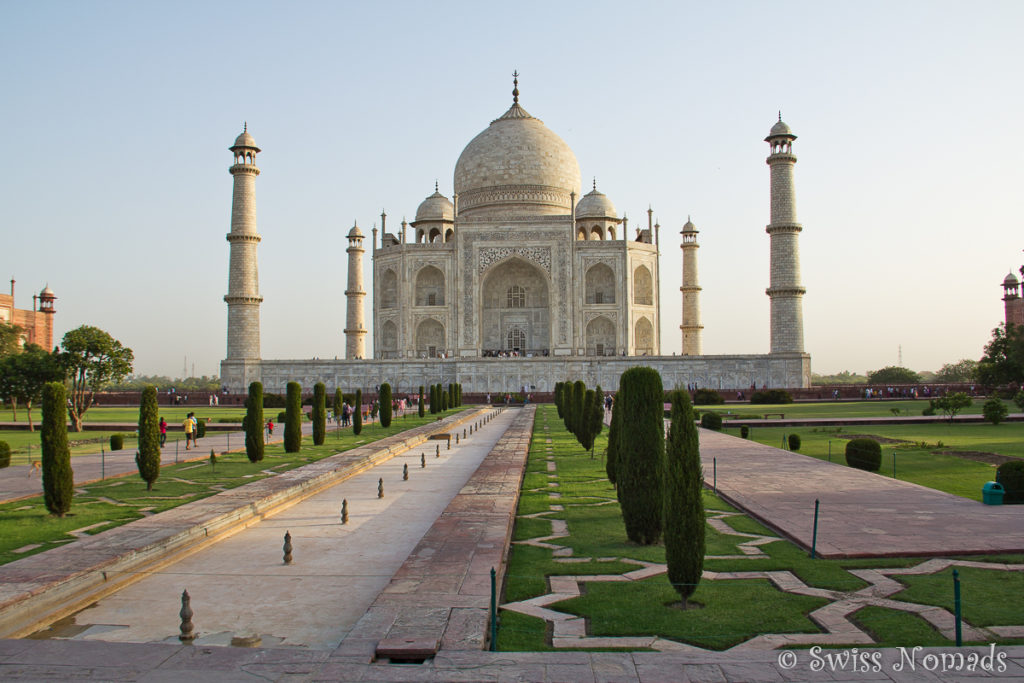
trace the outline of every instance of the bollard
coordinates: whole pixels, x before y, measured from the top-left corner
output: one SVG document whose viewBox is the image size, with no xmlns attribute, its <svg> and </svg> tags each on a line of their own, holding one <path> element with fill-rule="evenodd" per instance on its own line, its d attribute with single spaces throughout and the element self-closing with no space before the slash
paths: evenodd
<svg viewBox="0 0 1024 683">
<path fill-rule="evenodd" d="M 451 441 L 450 437 L 449 437 L 446 442 L 447 443 L 446 450 L 450 450 L 451 448 Z"/>
<path fill-rule="evenodd" d="M 438 458 L 439 458 L 439 445 L 438 443 L 435 447 L 435 457 Z"/>
<path fill-rule="evenodd" d="M 459 436 L 456 432 L 456 445 L 460 444 L 459 443 Z M 449 442 L 449 449 L 450 447 L 450 440 Z"/>
<path fill-rule="evenodd" d="M 343 525 L 348 523 L 349 516 L 347 499 L 343 499 L 341 510 L 341 522 Z"/>
<path fill-rule="evenodd" d="M 407 463 L 403 465 L 403 480 L 407 481 L 409 477 L 408 469 L 408 465 Z"/>
<path fill-rule="evenodd" d="M 464 427 L 463 434 L 463 439 L 465 439 L 467 434 L 466 431 L 466 430 Z"/>
<path fill-rule="evenodd" d="M 717 458 L 713 458 L 713 491 L 716 496 L 717 494 Z"/>
<path fill-rule="evenodd" d="M 290 532 L 286 531 L 284 538 L 283 553 L 283 562 L 287 565 L 292 563 L 292 546 Z"/>
<path fill-rule="evenodd" d="M 383 482 L 382 478 L 380 478 L 378 484 L 378 498 L 382 498 L 384 497 L 383 486 Z"/>
<path fill-rule="evenodd" d="M 811 559 L 816 559 L 816 540 L 818 523 L 819 509 L 819 500 L 815 499 L 815 505 L 814 520 L 813 525 L 812 540 Z"/>
<path fill-rule="evenodd" d="M 425 454 L 421 452 L 421 468 L 425 468 Z"/>
<path fill-rule="evenodd" d="M 490 625 L 490 651 L 496 651 L 496 646 L 497 613 L 496 612 L 497 607 L 496 584 L 496 570 L 492 567 L 490 573 L 491 582 Z"/>
<path fill-rule="evenodd" d="M 181 620 L 180 627 L 180 633 L 178 637 L 181 642 L 187 644 L 191 644 L 196 637 L 192 620 L 194 615 L 190 605 L 190 597 L 186 590 L 184 590 L 181 597 L 181 608 L 179 614 Z"/>
<path fill-rule="evenodd" d="M 958 570 L 954 568 L 953 572 L 954 592 L 955 633 L 955 640 L 957 648 L 962 646 L 962 621 L 961 600 L 960 583 Z"/>
</svg>

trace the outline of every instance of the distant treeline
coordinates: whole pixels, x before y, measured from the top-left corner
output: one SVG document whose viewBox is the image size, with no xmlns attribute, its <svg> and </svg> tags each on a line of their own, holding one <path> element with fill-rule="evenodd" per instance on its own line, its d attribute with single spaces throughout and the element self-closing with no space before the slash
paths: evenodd
<svg viewBox="0 0 1024 683">
<path fill-rule="evenodd" d="M 141 391 L 146 385 L 154 385 L 159 390 L 165 391 L 173 388 L 176 392 L 201 391 L 219 391 L 221 386 L 220 378 L 216 376 L 208 376 L 184 378 L 172 378 L 165 376 L 159 376 L 133 375 L 117 385 L 105 387 L 104 391 Z"/>
</svg>

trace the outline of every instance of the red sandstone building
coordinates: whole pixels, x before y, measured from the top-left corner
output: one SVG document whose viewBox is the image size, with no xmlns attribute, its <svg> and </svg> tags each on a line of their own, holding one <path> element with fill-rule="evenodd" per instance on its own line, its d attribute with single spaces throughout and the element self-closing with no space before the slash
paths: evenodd
<svg viewBox="0 0 1024 683">
<path fill-rule="evenodd" d="M 12 323 L 22 329 L 23 343 L 31 343 L 36 344 L 47 350 L 53 350 L 53 317 L 55 312 L 54 303 L 56 297 L 53 291 L 47 286 L 37 295 L 33 295 L 32 310 L 15 308 L 14 292 L 15 280 L 11 279 L 11 294 L 0 294 L 0 323 Z"/>
</svg>

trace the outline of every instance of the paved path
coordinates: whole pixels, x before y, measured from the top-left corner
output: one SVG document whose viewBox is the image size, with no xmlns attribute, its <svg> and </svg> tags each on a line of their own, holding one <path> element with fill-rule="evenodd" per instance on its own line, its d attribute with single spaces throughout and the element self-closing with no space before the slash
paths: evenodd
<svg viewBox="0 0 1024 683">
<path fill-rule="evenodd" d="M 716 432 L 701 429 L 700 444 L 706 484 L 711 486 L 714 474 L 713 463 L 717 461 L 717 487 L 720 495 L 750 514 L 809 550 L 812 544 L 815 499 L 821 500 L 816 550 L 824 557 L 862 557 L 1024 552 L 1024 505 L 992 506 L 880 475 L 786 451 Z"/>
<path fill-rule="evenodd" d="M 122 642 L 177 642 L 181 591 L 187 589 L 191 594 L 199 645 L 231 645 L 232 639 L 259 636 L 264 645 L 333 650 L 370 606 L 438 516 L 467 481 L 519 411 L 507 411 L 490 422 L 483 430 L 447 450 L 441 441 L 440 457 L 435 457 L 435 442 L 429 442 L 346 480 L 177 563 L 152 574 L 90 606 L 51 631 L 49 637 Z M 293 563 L 286 566 L 281 559 L 284 531 L 291 532 Z M 339 517 L 343 499 L 348 500 L 349 522 L 342 526 Z M 378 480 L 383 480 L 384 498 L 378 498 Z M 408 467 L 409 479 L 403 480 L 403 468 Z"/>
</svg>

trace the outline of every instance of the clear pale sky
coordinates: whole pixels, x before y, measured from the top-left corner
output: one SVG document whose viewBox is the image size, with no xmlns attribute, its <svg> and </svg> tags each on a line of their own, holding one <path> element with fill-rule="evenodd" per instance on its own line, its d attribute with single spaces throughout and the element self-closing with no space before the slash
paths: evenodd
<svg viewBox="0 0 1024 683">
<path fill-rule="evenodd" d="M 806 343 L 814 372 L 863 371 L 897 363 L 900 345 L 904 365 L 922 371 L 979 354 L 1002 317 L 1001 279 L 1024 262 L 1024 91 L 1022 87 L 1024 2 L 519 2 L 515 4 L 395 2 L 0 2 L 0 7 L 0 129 L 4 130 L 0 185 L 0 278 L 15 277 L 20 308 L 48 282 L 57 294 L 57 337 L 85 322 L 101 327 L 135 350 L 136 373 L 180 376 L 187 356 L 188 373 L 217 374 L 225 351 L 231 144 L 245 121 L 261 149 L 257 185 L 263 358 L 343 357 L 347 232 L 355 220 L 368 229 L 385 209 L 391 230 L 435 188 L 451 196 L 453 167 L 464 146 L 511 104 L 511 72 L 520 70 L 521 104 L 573 147 L 587 189 L 593 179 L 635 227 L 651 205 L 661 225 L 662 353 L 680 350 L 680 229 L 690 214 L 699 231 L 705 353 L 768 352 L 768 146 L 763 140 L 780 111 L 795 134 Z"/>
</svg>

